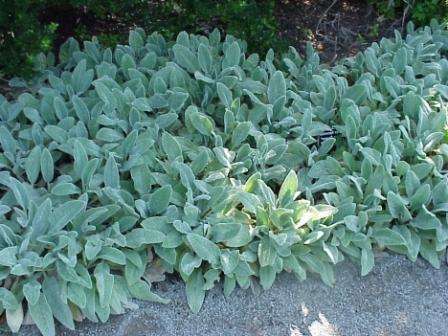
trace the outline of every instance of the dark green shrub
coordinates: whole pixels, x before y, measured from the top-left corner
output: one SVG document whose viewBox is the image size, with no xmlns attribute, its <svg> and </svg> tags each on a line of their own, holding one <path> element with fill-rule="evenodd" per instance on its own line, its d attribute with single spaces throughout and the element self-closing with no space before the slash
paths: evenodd
<svg viewBox="0 0 448 336">
<path fill-rule="evenodd" d="M 419 25 L 424 25 L 429 23 L 433 19 L 438 19 L 439 21 L 448 23 L 448 0 L 375 0 L 370 0 L 377 8 L 381 14 L 385 15 L 390 18 L 402 16 L 406 10 L 407 18 Z"/>
<path fill-rule="evenodd" d="M 33 66 L 33 56 L 40 52 L 47 52 L 58 48 L 65 39 L 72 36 L 81 40 L 90 39 L 94 34 L 106 47 L 125 42 L 130 27 L 140 26 L 149 31 L 159 31 L 168 39 L 175 37 L 179 32 L 185 30 L 192 33 L 207 33 L 214 27 L 248 41 L 250 51 L 265 52 L 269 47 L 284 48 L 286 43 L 277 40 L 277 27 L 274 11 L 275 1 L 271 0 L 258 1 L 254 0 L 229 0 L 225 1 L 211 0 L 156 1 L 152 2 L 137 0 L 61 0 L 0 0 L 0 72 L 0 76 L 28 76 L 32 74 Z"/>
<path fill-rule="evenodd" d="M 144 22 L 141 23 L 151 31 L 160 31 L 169 38 L 175 37 L 179 31 L 185 30 L 194 33 L 206 33 L 217 27 L 226 33 L 231 34 L 248 42 L 250 51 L 264 52 L 271 48 L 279 49 L 279 46 L 285 47 L 286 42 L 278 41 L 277 30 L 278 29 L 275 14 L 275 1 L 269 0 L 256 1 L 254 0 L 232 0 L 228 1 L 208 0 L 192 0 L 176 1 L 170 0 L 156 6 L 154 12 L 155 16 L 155 20 L 149 20 L 151 26 L 145 26 Z"/>
<path fill-rule="evenodd" d="M 0 0 L 0 77 L 7 75 L 28 75 L 32 72 L 33 66 L 33 59 L 36 54 L 40 52 L 47 52 L 52 49 L 55 32 L 58 27 L 54 24 L 43 24 L 39 21 L 38 14 L 40 9 L 43 8 L 46 1 L 34 0 Z"/>
</svg>

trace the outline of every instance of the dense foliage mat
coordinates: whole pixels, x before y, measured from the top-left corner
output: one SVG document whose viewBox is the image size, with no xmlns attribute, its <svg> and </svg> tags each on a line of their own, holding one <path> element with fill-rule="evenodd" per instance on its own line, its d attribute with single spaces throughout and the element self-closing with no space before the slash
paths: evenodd
<svg viewBox="0 0 448 336">
<path fill-rule="evenodd" d="M 319 57 L 310 46 L 304 59 L 292 48 L 281 57 L 270 50 L 263 60 L 257 54 L 246 55 L 246 44 L 228 35 L 223 42 L 217 30 L 208 37 L 180 33 L 175 42 L 168 42 L 155 33 L 147 37 L 141 29 L 130 32 L 129 45 L 109 49 L 101 47 L 95 39 L 81 46 L 71 39 L 61 47 L 59 64 L 53 65 L 51 57 L 40 56 L 41 74 L 14 102 L 0 96 L 0 186 L 0 306 L 12 331 L 17 331 L 22 323 L 33 321 L 44 335 L 55 335 L 54 318 L 70 329 L 81 319 L 106 321 L 112 315 L 134 306 L 130 298 L 166 301 L 151 291 L 151 284 L 165 272 L 178 273 L 186 283 L 188 301 L 192 311 L 200 310 L 206 291 L 222 278 L 226 296 L 238 285 L 248 289 L 257 277 L 264 288 L 269 288 L 280 271 L 291 271 L 303 280 L 309 271 L 316 273 L 330 286 L 334 281 L 333 266 L 347 257 L 360 264 L 363 276 L 374 267 L 373 247 L 386 248 L 415 260 L 419 254 L 437 268 L 448 242 L 447 136 L 448 60 L 442 56 L 448 47 L 448 32 L 434 22 L 432 26 L 415 31 L 410 23 L 405 40 L 397 33 L 394 39 L 385 39 L 331 69 L 319 64 Z"/>
</svg>

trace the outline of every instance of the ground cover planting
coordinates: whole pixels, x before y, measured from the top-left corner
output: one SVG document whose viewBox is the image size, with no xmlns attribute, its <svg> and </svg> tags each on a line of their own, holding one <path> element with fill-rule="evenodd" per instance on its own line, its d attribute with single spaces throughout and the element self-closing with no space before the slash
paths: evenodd
<svg viewBox="0 0 448 336">
<path fill-rule="evenodd" d="M 207 291 L 221 281 L 226 296 L 237 286 L 248 289 L 256 280 L 267 290 L 281 271 L 293 272 L 301 281 L 314 272 L 328 285 L 334 284 L 333 266 L 347 258 L 359 264 L 362 276 L 374 268 L 374 249 L 385 249 L 406 255 L 414 261 L 419 255 L 438 268 L 448 243 L 447 122 L 448 96 L 448 32 L 434 21 L 431 26 L 415 30 L 411 22 L 404 38 L 397 32 L 394 39 L 382 39 L 354 57 L 343 59 L 332 68 L 320 63 L 318 55 L 310 46 L 302 57 L 293 48 L 281 55 L 271 50 L 265 55 L 247 54 L 245 42 L 215 31 L 207 37 L 180 33 L 175 41 L 166 41 L 157 33 L 148 35 L 138 28 L 129 34 L 129 44 L 104 49 L 95 39 L 80 44 L 73 39 L 66 41 L 57 57 L 39 55 L 39 74 L 29 83 L 14 81 L 25 91 L 12 100 L 0 95 L 0 308 L 11 331 L 17 331 L 23 323 L 33 321 L 44 335 L 55 335 L 55 319 L 69 329 L 84 318 L 101 322 L 134 306 L 131 298 L 167 302 L 151 290 L 151 284 L 164 273 L 176 273 L 185 281 L 188 303 L 193 312 L 199 311 Z"/>
</svg>

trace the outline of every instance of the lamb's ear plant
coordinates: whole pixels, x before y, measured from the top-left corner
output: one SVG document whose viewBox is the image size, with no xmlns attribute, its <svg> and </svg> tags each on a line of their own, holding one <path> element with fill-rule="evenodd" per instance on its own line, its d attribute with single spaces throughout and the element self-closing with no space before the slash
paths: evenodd
<svg viewBox="0 0 448 336">
<path fill-rule="evenodd" d="M 354 57 L 344 59 L 332 69 L 320 64 L 318 55 L 309 47 L 303 59 L 292 47 L 284 56 L 269 51 L 265 57 L 246 54 L 246 43 L 227 35 L 223 42 L 218 30 L 206 37 L 180 33 L 176 41 L 167 42 L 157 32 L 147 36 L 140 28 L 130 33 L 128 45 L 118 45 L 114 50 L 102 47 L 95 38 L 81 46 L 71 38 L 61 48 L 57 65 L 51 57 L 42 55 L 36 60 L 42 73 L 13 101 L 0 96 L 0 308 L 10 329 L 16 333 L 24 322 L 33 322 L 45 336 L 55 335 L 55 320 L 73 330 L 75 320 L 107 321 L 109 316 L 136 307 L 133 298 L 166 303 L 150 287 L 166 273 L 176 273 L 185 281 L 188 303 L 195 313 L 201 308 L 206 292 L 222 279 L 224 293 L 229 296 L 235 287 L 249 288 L 258 277 L 262 287 L 268 289 L 282 270 L 292 272 L 302 281 L 308 272 L 317 273 L 326 284 L 334 284 L 333 266 L 347 257 L 360 265 L 363 276 L 374 268 L 374 248 L 386 248 L 415 260 L 420 255 L 437 268 L 448 242 L 447 123 L 448 89 L 448 32 L 434 22 L 431 27 L 415 30 L 410 23 L 406 38 L 384 39 Z"/>
</svg>

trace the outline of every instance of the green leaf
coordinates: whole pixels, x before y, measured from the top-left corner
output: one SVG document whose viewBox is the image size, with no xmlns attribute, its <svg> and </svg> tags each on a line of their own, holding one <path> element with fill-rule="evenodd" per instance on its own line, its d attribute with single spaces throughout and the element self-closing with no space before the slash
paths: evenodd
<svg viewBox="0 0 448 336">
<path fill-rule="evenodd" d="M 236 236 L 226 241 L 225 244 L 228 247 L 241 247 L 247 245 L 252 239 L 251 234 L 247 226 L 248 225 L 241 225 L 241 226 L 240 230 Z"/>
<path fill-rule="evenodd" d="M 205 280 L 204 289 L 205 290 L 209 290 L 213 288 L 215 283 L 215 282 L 219 281 L 221 271 L 216 269 L 209 269 L 204 275 Z"/>
<path fill-rule="evenodd" d="M 408 117 L 412 118 L 416 118 L 419 112 L 420 106 L 422 102 L 422 99 L 412 91 L 410 91 L 404 96 L 403 103 L 403 111 Z"/>
<path fill-rule="evenodd" d="M 92 81 L 93 77 L 94 74 L 92 69 L 87 70 L 86 63 L 87 65 L 87 63 L 86 59 L 83 59 L 78 63 L 73 71 L 71 78 L 71 83 L 76 93 L 81 93 L 87 90 L 89 87 Z"/>
<path fill-rule="evenodd" d="M 195 79 L 199 81 L 202 81 L 206 83 L 212 84 L 216 83 L 214 82 L 216 81 L 208 77 L 197 71 L 194 74 Z"/>
<path fill-rule="evenodd" d="M 224 274 L 228 275 L 232 273 L 238 265 L 239 261 L 238 251 L 232 250 L 224 250 L 221 254 L 220 259 L 222 267 Z"/>
<path fill-rule="evenodd" d="M 195 73 L 194 72 L 199 70 L 200 68 L 198 61 L 195 54 L 189 49 L 183 45 L 177 44 L 172 48 L 176 62 L 181 66 L 191 73 Z"/>
<path fill-rule="evenodd" d="M 193 250 L 198 256 L 204 260 L 206 260 L 212 264 L 216 264 L 219 262 L 220 254 L 220 250 L 217 245 L 210 241 L 210 240 L 195 233 L 189 233 L 186 237 L 188 242 L 191 246 Z"/>
<path fill-rule="evenodd" d="M 226 298 L 230 296 L 231 292 L 232 293 L 236 286 L 236 281 L 235 277 L 233 277 L 225 276 L 224 280 L 223 289 L 224 294 Z"/>
<path fill-rule="evenodd" d="M 150 51 L 142 58 L 139 65 L 142 67 L 149 69 L 154 69 L 155 66 L 157 62 L 157 55 L 155 52 L 151 51 Z"/>
<path fill-rule="evenodd" d="M 92 286 L 90 275 L 86 269 L 78 263 L 75 268 L 69 266 L 61 261 L 57 261 L 56 264 L 57 274 L 64 280 L 68 282 L 73 282 L 90 289 Z"/>
<path fill-rule="evenodd" d="M 18 247 L 16 246 L 10 246 L 12 247 L 7 247 L 0 250 L 0 265 L 3 266 L 11 267 L 17 264 L 17 257 Z"/>
<path fill-rule="evenodd" d="M 2 305 L 4 309 L 11 310 L 15 310 L 19 308 L 19 303 L 13 293 L 7 289 L 3 287 L 0 287 L 0 302 Z"/>
<path fill-rule="evenodd" d="M 276 273 L 275 269 L 271 266 L 267 266 L 265 267 L 261 267 L 259 273 L 260 279 L 260 283 L 262 286 L 264 290 L 266 290 L 270 288 L 274 282 L 276 277 Z"/>
<path fill-rule="evenodd" d="M 106 86 L 101 83 L 97 82 L 96 84 L 95 82 L 95 88 L 96 88 L 99 95 L 103 101 L 107 104 L 111 104 L 112 102 L 110 98 L 109 91 Z M 126 70 L 135 68 L 136 66 L 134 58 L 130 55 L 128 54 L 124 54 L 120 61 L 120 67 Z"/>
<path fill-rule="evenodd" d="M 169 204 L 171 196 L 172 190 L 171 186 L 167 185 L 156 190 L 151 196 L 149 204 L 150 211 L 155 214 L 160 214 L 164 212 L 167 208 Z"/>
<path fill-rule="evenodd" d="M 338 248 L 335 246 L 331 244 L 327 244 L 324 242 L 322 242 L 322 247 L 324 251 L 333 264 L 339 263 L 338 262 L 340 257 L 339 256 Z"/>
<path fill-rule="evenodd" d="M 298 190 L 298 179 L 296 173 L 292 170 L 291 170 L 286 177 L 281 186 L 278 196 L 278 200 L 279 204 L 284 205 L 286 205 L 293 201 L 294 199 L 295 194 Z"/>
<path fill-rule="evenodd" d="M 52 203 L 50 198 L 48 198 L 41 204 L 40 204 L 35 215 L 31 224 L 32 230 L 32 237 L 35 238 L 41 235 L 46 233 L 48 229 L 50 224 L 49 219 L 51 213 Z"/>
<path fill-rule="evenodd" d="M 33 305 L 37 303 L 39 299 L 41 292 L 41 284 L 35 280 L 31 280 L 24 284 L 23 289 L 23 293 L 28 303 Z"/>
<path fill-rule="evenodd" d="M 178 158 L 182 158 L 182 150 L 180 145 L 176 139 L 170 134 L 166 132 L 162 132 L 161 142 L 163 151 L 165 152 L 168 157 L 169 161 L 174 161 Z"/>
<path fill-rule="evenodd" d="M 110 274 L 110 269 L 108 265 L 102 262 L 96 266 L 94 271 L 94 275 L 96 282 L 96 287 L 98 292 L 100 307 L 107 307 L 109 304 L 112 297 L 114 282 L 114 276 Z"/>
<path fill-rule="evenodd" d="M 407 64 L 407 51 L 405 47 L 402 47 L 396 52 L 393 58 L 393 63 L 396 73 L 399 74 L 403 73 Z"/>
<path fill-rule="evenodd" d="M 420 186 L 420 181 L 416 174 L 411 170 L 408 170 L 406 174 L 405 181 L 405 183 L 406 193 L 409 197 L 413 195 Z"/>
<path fill-rule="evenodd" d="M 41 155 L 40 160 L 40 168 L 44 181 L 48 183 L 52 181 L 54 177 L 54 163 L 53 158 L 50 152 L 47 148 L 44 148 Z"/>
<path fill-rule="evenodd" d="M 198 61 L 201 68 L 204 73 L 210 73 L 212 70 L 213 59 L 210 50 L 207 46 L 202 43 L 201 43 L 198 48 Z"/>
<path fill-rule="evenodd" d="M 57 196 L 66 196 L 74 194 L 79 194 L 80 190 L 77 186 L 72 183 L 62 182 L 64 183 L 59 183 L 52 188 L 51 193 Z"/>
<path fill-rule="evenodd" d="M 43 293 L 52 311 L 55 318 L 66 327 L 72 330 L 76 329 L 75 328 L 73 318 L 71 311 L 69 307 L 62 299 L 62 294 L 60 285 L 55 277 L 46 277 L 42 284 Z"/>
<path fill-rule="evenodd" d="M 383 229 L 378 229 L 373 231 L 373 238 L 381 245 L 386 246 L 391 245 L 389 246 L 402 245 L 406 245 L 406 243 L 402 235 L 388 228 L 381 228 Z"/>
<path fill-rule="evenodd" d="M 420 209 L 423 205 L 428 205 L 426 204 L 430 201 L 431 195 L 431 188 L 429 184 L 425 184 L 418 188 L 417 190 L 414 194 L 410 199 L 410 207 L 413 211 L 414 210 Z"/>
<path fill-rule="evenodd" d="M 448 100 L 448 85 L 440 84 L 438 83 L 434 85 L 434 89 L 438 91 L 442 96 L 443 98 Z"/>
<path fill-rule="evenodd" d="M 330 286 L 334 284 L 335 279 L 334 278 L 334 274 L 333 269 L 330 264 L 326 263 L 319 259 L 319 257 L 311 253 L 301 256 L 299 256 L 301 260 L 303 260 L 311 270 L 318 273 L 324 283 Z"/>
<path fill-rule="evenodd" d="M 429 240 L 424 239 L 421 244 L 420 255 L 431 264 L 434 268 L 439 269 L 441 265 L 440 258 L 440 257 L 437 252 L 435 246 L 435 242 L 427 241 Z"/>
<path fill-rule="evenodd" d="M 74 201 L 69 201 L 62 204 L 54 209 L 52 216 L 52 222 L 50 226 L 50 232 L 57 232 L 63 229 L 67 224 L 73 220 L 84 210 L 85 210 L 86 204 L 84 201 L 76 200 L 72 200 Z"/>
<path fill-rule="evenodd" d="M 268 100 L 270 104 L 274 104 L 278 98 L 285 96 L 286 96 L 286 84 L 284 76 L 282 72 L 280 71 L 279 71 L 274 72 L 274 73 L 269 81 L 268 89 L 267 90 Z"/>
<path fill-rule="evenodd" d="M 210 136 L 214 130 L 214 126 L 212 121 L 206 116 L 198 111 L 196 107 L 192 106 L 190 106 L 185 112 L 193 127 L 202 134 L 206 136 Z"/>
<path fill-rule="evenodd" d="M 189 97 L 189 94 L 181 92 L 172 92 L 168 98 L 168 102 L 171 109 L 172 110 L 177 112 L 181 110 Z M 161 115 L 156 118 L 156 121 L 161 128 L 166 128 L 177 119 L 177 114 L 168 114 L 164 115 Z M 165 118 L 162 117 L 165 116 Z"/>
<path fill-rule="evenodd" d="M 35 146 L 31 151 L 25 162 L 25 169 L 27 177 L 31 184 L 35 184 L 37 180 L 41 169 L 40 168 L 40 160 L 42 151 L 40 147 L 39 146 Z"/>
<path fill-rule="evenodd" d="M 138 49 L 144 46 L 144 41 L 141 35 L 135 30 L 131 30 L 129 33 L 129 38 L 128 38 L 130 46 L 135 49 Z"/>
<path fill-rule="evenodd" d="M 198 313 L 201 308 L 204 301 L 205 296 L 205 292 L 203 288 L 204 286 L 204 278 L 200 269 L 196 269 L 189 277 L 186 282 L 186 291 L 188 304 L 190 308 L 194 313 Z"/>
<path fill-rule="evenodd" d="M 86 105 L 82 99 L 75 95 L 75 96 L 72 97 L 72 103 L 75 110 L 75 112 L 80 121 L 87 125 L 90 119 L 90 114 L 89 110 Z"/>
<path fill-rule="evenodd" d="M 151 100 L 147 98 L 138 98 L 134 100 L 132 104 L 135 109 L 141 112 L 149 112 L 153 110 L 153 106 L 155 108 L 160 105 L 161 108 L 163 106 L 165 102 L 160 99 L 160 96 L 156 95 L 154 95 Z"/>
<path fill-rule="evenodd" d="M 104 127 L 100 128 L 96 134 L 96 139 L 106 142 L 118 142 L 122 140 L 123 139 L 123 135 L 119 132 L 113 129 Z"/>
<path fill-rule="evenodd" d="M 92 180 L 93 176 L 97 169 L 99 165 L 99 159 L 95 158 L 93 159 L 88 161 L 84 166 L 81 172 L 81 176 L 83 187 L 84 188 L 89 188 L 91 180 Z"/>
<path fill-rule="evenodd" d="M 406 241 L 406 245 L 408 252 L 408 256 L 410 260 L 415 261 L 416 261 L 418 254 L 420 250 L 421 243 L 421 239 L 417 233 L 406 225 L 398 225 L 393 228 L 397 231 L 397 232 L 401 234 Z"/>
<path fill-rule="evenodd" d="M 222 62 L 222 69 L 224 69 L 235 66 L 239 65 L 239 63 L 241 56 L 241 50 L 238 43 L 235 41 L 230 44 L 227 47 L 224 52 L 224 58 Z"/>
<path fill-rule="evenodd" d="M 74 166 L 74 170 L 77 176 L 80 176 L 88 161 L 88 158 L 86 150 L 81 142 L 75 139 L 73 147 Z"/>
<path fill-rule="evenodd" d="M 79 308 L 84 309 L 86 306 L 87 302 L 87 298 L 86 293 L 83 286 L 80 285 L 75 283 L 68 283 L 67 286 L 67 298 L 72 302 L 78 306 Z"/>
<path fill-rule="evenodd" d="M 406 202 L 398 195 L 391 191 L 389 191 L 387 195 L 387 202 L 390 213 L 394 218 L 398 218 L 403 221 L 407 221 L 411 219 L 412 217 L 409 211 L 406 206 Z"/>
<path fill-rule="evenodd" d="M 13 310 L 9 309 L 6 310 L 6 318 L 7 324 L 11 331 L 11 332 L 15 333 L 19 332 L 21 326 L 23 322 L 24 317 L 23 308 L 20 304 L 18 308 Z"/>
<path fill-rule="evenodd" d="M 291 254 L 291 255 L 283 259 L 285 269 L 294 272 L 295 275 L 301 280 L 305 280 L 306 278 L 306 271 L 302 265 L 299 262 L 295 256 Z"/>
<path fill-rule="evenodd" d="M 141 279 L 144 273 L 144 269 L 142 267 L 138 267 L 130 263 L 127 263 L 125 267 L 125 278 L 128 285 L 131 286 L 137 282 Z"/>
<path fill-rule="evenodd" d="M 11 208 L 5 205 L 0 204 L 0 216 L 4 216 L 6 214 L 11 211 Z"/>
<path fill-rule="evenodd" d="M 98 322 L 98 319 L 96 315 L 97 305 L 96 292 L 95 288 L 93 288 L 89 290 L 86 290 L 87 295 L 86 296 L 87 301 L 85 309 L 82 309 L 83 314 L 91 321 L 94 322 Z"/>
<path fill-rule="evenodd" d="M 349 87 L 345 93 L 344 98 L 350 99 L 354 101 L 357 105 L 361 104 L 367 97 L 367 93 L 366 86 L 362 84 L 356 84 L 350 87 Z"/>
<path fill-rule="evenodd" d="M 154 244 L 163 242 L 165 239 L 165 235 L 161 232 L 156 230 L 152 230 L 140 228 L 138 228 L 131 231 L 125 235 L 127 244 L 127 246 L 133 248 L 137 248 L 144 244 Z"/>
<path fill-rule="evenodd" d="M 60 97 L 55 97 L 55 99 L 53 101 L 53 108 L 54 106 L 56 116 L 61 120 L 67 117 L 69 113 L 65 101 Z"/>
<path fill-rule="evenodd" d="M 238 223 L 216 223 L 218 224 L 214 224 L 211 228 L 211 232 L 212 240 L 216 242 L 222 242 L 230 240 L 236 237 L 240 231 L 241 229 L 242 224 Z"/>
<path fill-rule="evenodd" d="M 242 122 L 237 124 L 232 133 L 232 146 L 235 147 L 239 146 L 242 142 L 246 140 L 252 127 L 252 123 L 250 122 Z"/>
<path fill-rule="evenodd" d="M 44 129 L 47 134 L 55 141 L 62 144 L 66 142 L 67 140 L 67 132 L 63 129 L 57 126 L 53 125 L 49 125 L 44 128 Z"/>
<path fill-rule="evenodd" d="M 432 191 L 432 195 L 433 203 L 435 204 L 448 203 L 448 185 L 446 182 L 446 180 L 442 180 L 434 187 Z"/>
<path fill-rule="evenodd" d="M 132 285 L 128 287 L 130 292 L 132 296 L 138 299 L 143 300 L 165 304 L 167 304 L 171 301 L 169 299 L 165 299 L 152 292 L 150 287 L 145 281 L 141 280 L 139 280 L 139 281 Z"/>
<path fill-rule="evenodd" d="M 48 303 L 46 297 L 42 294 L 40 294 L 39 298 L 36 304 L 32 304 L 28 305 L 29 312 L 31 317 L 36 325 L 43 336 L 55 336 L 55 326 L 51 307 Z"/>
<path fill-rule="evenodd" d="M 181 271 L 187 275 L 188 276 L 190 276 L 194 270 L 200 266 L 202 262 L 202 259 L 187 252 L 183 256 L 181 260 L 180 265 Z"/>
<path fill-rule="evenodd" d="M 370 246 L 369 248 L 363 248 L 361 251 L 361 275 L 364 276 L 368 274 L 372 269 L 374 265 L 374 255 L 372 250 Z"/>
<path fill-rule="evenodd" d="M 421 210 L 420 210 L 415 218 L 411 220 L 411 225 L 416 228 L 424 230 L 433 230 L 438 228 L 442 226 L 441 222 L 437 217 L 436 215 L 432 213 L 424 206 L 422 206 Z"/>
<path fill-rule="evenodd" d="M 321 239 L 324 235 L 324 232 L 320 230 L 316 230 L 309 233 L 305 240 L 304 239 L 303 244 L 308 245 L 312 244 L 316 242 Z"/>
<path fill-rule="evenodd" d="M 233 100 L 232 93 L 224 83 L 218 82 L 217 85 L 217 92 L 220 99 L 222 103 L 223 104 L 228 108 L 230 108 Z"/>
<path fill-rule="evenodd" d="M 268 237 L 262 237 L 258 246 L 258 257 L 259 263 L 261 267 L 272 266 L 274 263 L 277 257 L 277 255 L 275 247 L 273 240 Z"/>
<path fill-rule="evenodd" d="M 17 142 L 16 141 L 13 137 L 10 132 L 4 125 L 0 126 L 0 143 L 3 150 L 6 153 L 14 154 L 16 150 L 17 146 Z"/>
<path fill-rule="evenodd" d="M 108 246 L 104 246 L 101 250 L 99 254 L 97 255 L 97 259 L 101 259 L 106 260 L 119 265 L 126 265 L 126 258 L 125 254 L 118 249 L 113 247 Z"/>
<path fill-rule="evenodd" d="M 120 179 L 118 167 L 113 155 L 109 155 L 104 168 L 104 183 L 106 187 L 116 188 L 120 188 Z"/>
</svg>

